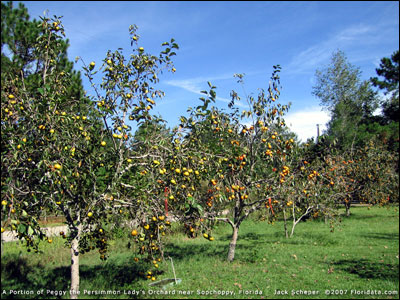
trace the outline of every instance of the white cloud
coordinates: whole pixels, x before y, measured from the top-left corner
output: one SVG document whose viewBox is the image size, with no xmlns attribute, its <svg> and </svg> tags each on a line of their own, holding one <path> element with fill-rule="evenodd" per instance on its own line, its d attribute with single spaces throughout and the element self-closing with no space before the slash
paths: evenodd
<svg viewBox="0 0 400 300">
<path fill-rule="evenodd" d="M 321 110 L 321 108 L 317 106 L 318 107 L 310 107 L 310 108 L 289 113 L 285 117 L 286 123 L 293 132 L 297 134 L 298 138 L 303 142 L 304 142 L 309 138 L 317 136 L 317 123 L 319 126 L 321 135 L 325 129 L 326 131 L 326 124 L 330 119 L 330 115 L 326 112 Z"/>
<path fill-rule="evenodd" d="M 287 70 L 287 74 L 297 74 L 314 72 L 316 68 L 325 63 L 327 63 L 333 52 L 339 49 L 346 49 L 350 46 L 361 46 L 364 44 L 378 43 L 382 38 L 377 27 L 368 26 L 363 24 L 358 24 L 347 28 L 327 39 L 309 47 L 293 57 L 289 64 L 284 68 Z M 374 53 L 367 53 L 363 59 L 371 59 L 375 58 Z"/>
<path fill-rule="evenodd" d="M 208 91 L 208 81 L 214 84 L 214 81 L 221 80 L 232 79 L 234 75 L 230 74 L 228 75 L 223 75 L 206 78 L 204 77 L 199 77 L 187 79 L 175 80 L 169 80 L 164 82 L 164 83 L 174 87 L 178 87 L 193 93 L 204 96 L 205 94 L 201 93 L 201 91 L 206 90 Z M 227 103 L 231 102 L 231 99 L 229 99 L 217 96 L 215 100 L 221 101 Z M 236 101 L 235 104 L 240 107 L 248 107 L 243 104 Z"/>
</svg>

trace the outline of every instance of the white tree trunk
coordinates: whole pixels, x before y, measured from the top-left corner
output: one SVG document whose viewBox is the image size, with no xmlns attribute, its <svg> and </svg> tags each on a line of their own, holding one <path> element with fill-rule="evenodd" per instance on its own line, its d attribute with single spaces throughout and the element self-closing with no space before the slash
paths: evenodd
<svg viewBox="0 0 400 300">
<path fill-rule="evenodd" d="M 71 282 L 70 293 L 71 299 L 78 299 L 79 291 L 80 276 L 79 273 L 79 243 L 82 227 L 82 225 L 78 225 L 78 232 L 76 237 L 72 240 L 71 245 Z"/>
<path fill-rule="evenodd" d="M 283 209 L 284 221 L 284 229 L 286 238 L 289 238 L 287 226 L 287 220 L 286 213 L 286 209 Z"/>
<path fill-rule="evenodd" d="M 294 205 L 292 209 L 293 217 L 293 221 L 292 228 L 290 236 L 291 238 L 294 234 L 295 226 L 306 216 L 308 215 L 313 208 L 313 206 L 307 208 L 306 212 L 302 215 L 296 220 L 295 210 L 295 206 Z"/>
<path fill-rule="evenodd" d="M 237 241 L 239 228 L 236 224 L 235 226 L 232 226 L 233 230 L 233 232 L 231 240 L 229 247 L 228 257 L 228 261 L 231 262 L 233 261 L 235 254 L 236 243 Z"/>
</svg>

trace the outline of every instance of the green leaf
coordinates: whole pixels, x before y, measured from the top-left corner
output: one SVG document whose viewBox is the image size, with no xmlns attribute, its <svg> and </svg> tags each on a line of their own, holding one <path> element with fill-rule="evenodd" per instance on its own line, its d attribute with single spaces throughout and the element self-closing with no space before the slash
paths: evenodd
<svg viewBox="0 0 400 300">
<path fill-rule="evenodd" d="M 34 231 L 32 227 L 30 226 L 28 226 L 27 234 L 29 235 L 33 235 Z"/>
<path fill-rule="evenodd" d="M 50 92 L 52 88 L 50 84 L 47 84 L 43 87 L 45 87 L 45 90 L 49 92 L 49 90 Z"/>
<path fill-rule="evenodd" d="M 203 209 L 201 205 L 197 204 L 195 207 L 199 212 L 201 215 L 203 213 Z"/>
<path fill-rule="evenodd" d="M 25 224 L 20 224 L 18 227 L 18 232 L 22 233 L 22 234 L 26 233 L 26 231 L 27 229 Z"/>
<path fill-rule="evenodd" d="M 212 98 L 215 98 L 216 96 L 216 92 L 214 90 L 210 90 L 210 94 Z"/>
</svg>

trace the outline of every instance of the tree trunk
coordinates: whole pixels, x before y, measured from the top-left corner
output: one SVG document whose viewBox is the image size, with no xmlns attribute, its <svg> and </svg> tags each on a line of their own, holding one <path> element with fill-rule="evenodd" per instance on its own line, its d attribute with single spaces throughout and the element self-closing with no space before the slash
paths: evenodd
<svg viewBox="0 0 400 300">
<path fill-rule="evenodd" d="M 236 244 L 238 236 L 239 226 L 235 225 L 233 227 L 233 232 L 231 240 L 229 247 L 228 257 L 228 261 L 231 262 L 233 261 L 235 253 Z"/>
<path fill-rule="evenodd" d="M 294 221 L 293 220 L 292 228 L 290 236 L 290 239 L 294 234 L 295 226 L 298 224 Z"/>
<path fill-rule="evenodd" d="M 77 234 L 71 243 L 71 277 L 70 298 L 73 299 L 78 299 L 79 293 L 79 284 L 80 280 L 79 271 L 79 242 L 81 233 L 82 225 L 78 225 L 78 230 Z"/>
<path fill-rule="evenodd" d="M 306 212 L 304 213 L 296 220 L 295 208 L 294 204 L 292 209 L 293 219 L 292 228 L 290 236 L 291 238 L 294 234 L 295 226 L 304 218 L 309 214 L 313 207 L 314 206 L 311 206 L 307 207 Z"/>
<path fill-rule="evenodd" d="M 290 236 L 290 238 L 292 237 L 294 233 L 295 227 L 302 217 L 302 215 L 297 221 L 296 218 L 295 209 L 295 205 L 293 205 L 292 209 L 292 213 L 293 219 L 292 228 Z"/>
<path fill-rule="evenodd" d="M 350 215 L 350 207 L 351 203 L 350 205 L 350 199 L 349 202 L 345 204 L 346 210 L 346 216 L 349 217 Z"/>
<path fill-rule="evenodd" d="M 287 225 L 286 211 L 287 210 L 283 209 L 284 221 L 284 226 L 285 234 L 286 238 L 289 238 L 288 234 Z"/>
</svg>

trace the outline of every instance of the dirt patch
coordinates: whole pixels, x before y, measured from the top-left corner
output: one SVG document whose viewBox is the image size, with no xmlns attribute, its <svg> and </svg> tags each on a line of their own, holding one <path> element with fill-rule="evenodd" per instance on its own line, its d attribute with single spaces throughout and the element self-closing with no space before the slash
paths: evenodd
<svg viewBox="0 0 400 300">
<path fill-rule="evenodd" d="M 40 219 L 38 222 L 40 226 L 46 226 L 50 227 L 53 224 L 60 224 L 65 223 L 65 217 L 59 216 L 50 216 L 52 217 L 48 217 L 45 219 Z"/>
</svg>

